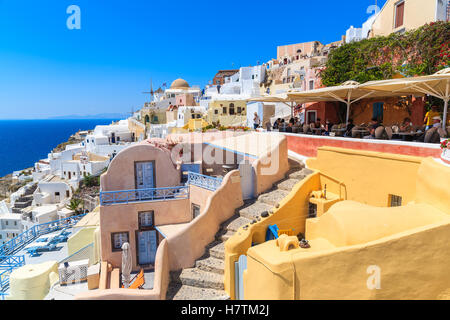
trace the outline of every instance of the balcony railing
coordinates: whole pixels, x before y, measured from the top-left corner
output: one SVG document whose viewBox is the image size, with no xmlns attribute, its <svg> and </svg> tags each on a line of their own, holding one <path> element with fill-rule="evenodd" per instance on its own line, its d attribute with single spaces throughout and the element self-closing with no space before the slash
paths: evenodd
<svg viewBox="0 0 450 320">
<path fill-rule="evenodd" d="M 222 179 L 220 178 L 213 177 L 200 174 L 199 173 L 189 172 L 188 175 L 188 183 L 189 185 L 193 185 L 209 190 L 214 191 L 221 186 L 222 182 Z"/>
<path fill-rule="evenodd" d="M 9 283 L 10 275 L 15 269 L 25 265 L 25 258 L 22 254 L 21 256 L 0 256 L 1 261 L 0 264 L 0 295 L 2 295 L 2 299 L 4 298 L 5 292 L 9 287 Z"/>
<path fill-rule="evenodd" d="M 36 225 L 22 233 L 0 246 L 0 265 L 3 256 L 8 256 L 21 249 L 25 245 L 32 241 L 41 235 L 46 234 L 65 228 L 69 228 L 74 226 L 85 214 L 83 214 L 63 219 L 42 224 Z"/>
<path fill-rule="evenodd" d="M 103 205 L 120 204 L 132 202 L 151 201 L 161 201 L 168 200 L 189 199 L 189 190 L 187 186 L 178 186 L 174 187 L 153 188 L 141 189 L 128 190 L 114 191 L 110 191 L 100 192 L 100 204 Z"/>
</svg>

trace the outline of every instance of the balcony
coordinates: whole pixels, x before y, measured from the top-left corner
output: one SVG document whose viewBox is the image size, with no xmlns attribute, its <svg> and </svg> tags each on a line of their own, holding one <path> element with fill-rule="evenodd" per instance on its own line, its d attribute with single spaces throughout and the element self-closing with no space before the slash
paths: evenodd
<svg viewBox="0 0 450 320">
<path fill-rule="evenodd" d="M 220 178 L 213 177 L 204 175 L 197 173 L 189 172 L 188 175 L 188 185 L 193 185 L 209 190 L 214 191 L 221 186 L 222 182 L 222 179 Z"/>
<path fill-rule="evenodd" d="M 153 201 L 163 201 L 170 200 L 189 199 L 189 191 L 188 186 L 177 186 L 175 187 L 152 188 L 142 189 L 126 190 L 114 191 L 110 191 L 100 192 L 100 203 L 103 207 L 105 205 L 118 204 L 124 204 L 132 202 Z"/>
</svg>

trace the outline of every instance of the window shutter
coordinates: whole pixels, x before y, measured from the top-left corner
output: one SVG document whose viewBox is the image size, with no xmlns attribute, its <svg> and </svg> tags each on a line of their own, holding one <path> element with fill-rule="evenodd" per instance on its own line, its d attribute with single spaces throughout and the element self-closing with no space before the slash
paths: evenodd
<svg viewBox="0 0 450 320">
<path fill-rule="evenodd" d="M 397 28 L 403 25 L 404 21 L 404 7 L 405 3 L 403 2 L 396 6 L 396 15 L 395 24 L 395 28 Z"/>
</svg>

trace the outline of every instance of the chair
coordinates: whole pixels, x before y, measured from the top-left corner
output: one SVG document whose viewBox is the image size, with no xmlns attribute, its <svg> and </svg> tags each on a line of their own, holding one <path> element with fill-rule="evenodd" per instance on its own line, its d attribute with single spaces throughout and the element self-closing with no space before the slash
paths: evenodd
<svg viewBox="0 0 450 320">
<path fill-rule="evenodd" d="M 385 127 L 385 129 L 387 136 L 388 140 L 391 140 L 393 135 L 393 131 L 391 127 Z"/>
<path fill-rule="evenodd" d="M 309 132 L 310 127 L 306 124 L 304 124 L 303 127 L 303 133 L 306 134 Z"/>
<path fill-rule="evenodd" d="M 381 126 L 379 126 L 375 131 L 375 139 L 384 140 L 386 140 L 388 137 L 385 127 Z"/>
<path fill-rule="evenodd" d="M 440 141 L 440 136 L 437 130 L 437 128 L 430 128 L 425 134 L 424 142 L 427 143 L 439 143 Z"/>
<path fill-rule="evenodd" d="M 129 289 L 138 289 L 142 288 L 142 287 L 145 283 L 144 273 L 144 269 L 141 269 L 139 273 L 136 277 L 136 278 L 133 283 L 129 286 Z"/>
<path fill-rule="evenodd" d="M 442 128 L 438 128 L 437 131 L 440 137 L 441 138 L 445 138 L 447 135 L 447 131 Z"/>
</svg>

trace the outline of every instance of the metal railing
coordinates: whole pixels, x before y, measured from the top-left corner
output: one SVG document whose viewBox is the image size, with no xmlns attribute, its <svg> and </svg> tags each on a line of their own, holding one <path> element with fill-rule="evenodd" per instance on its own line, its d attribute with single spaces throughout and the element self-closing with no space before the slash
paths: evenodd
<svg viewBox="0 0 450 320">
<path fill-rule="evenodd" d="M 132 202 L 151 201 L 161 201 L 170 200 L 189 199 L 189 191 L 188 186 L 177 186 L 175 187 L 152 188 L 140 189 L 128 190 L 114 191 L 110 191 L 100 192 L 100 204 L 103 205 L 120 204 Z"/>
<path fill-rule="evenodd" d="M 61 264 L 65 262 L 70 262 L 82 260 L 87 259 L 89 259 L 89 265 L 95 264 L 98 261 L 94 261 L 94 243 L 91 243 L 86 246 L 80 249 L 71 255 L 67 257 L 60 261 L 59 260 L 59 264 Z"/>
<path fill-rule="evenodd" d="M 40 236 L 52 232 L 65 228 L 73 227 L 85 214 L 74 216 L 71 217 L 42 224 L 36 225 L 29 229 L 23 232 L 17 236 L 0 246 L 0 261 L 2 256 L 9 256 L 15 252 L 19 250 L 24 246 Z"/>
<path fill-rule="evenodd" d="M 194 185 L 208 190 L 214 191 L 220 187 L 222 183 L 222 179 L 220 178 L 213 177 L 204 175 L 197 173 L 192 172 L 188 172 L 188 182 L 186 182 L 190 185 Z"/>
<path fill-rule="evenodd" d="M 22 266 L 25 265 L 25 259 L 24 254 L 20 256 L 0 256 L 1 261 L 0 264 L 0 294 L 2 299 L 6 296 L 5 291 L 9 289 L 9 284 L 10 276 L 13 270 Z"/>
</svg>

